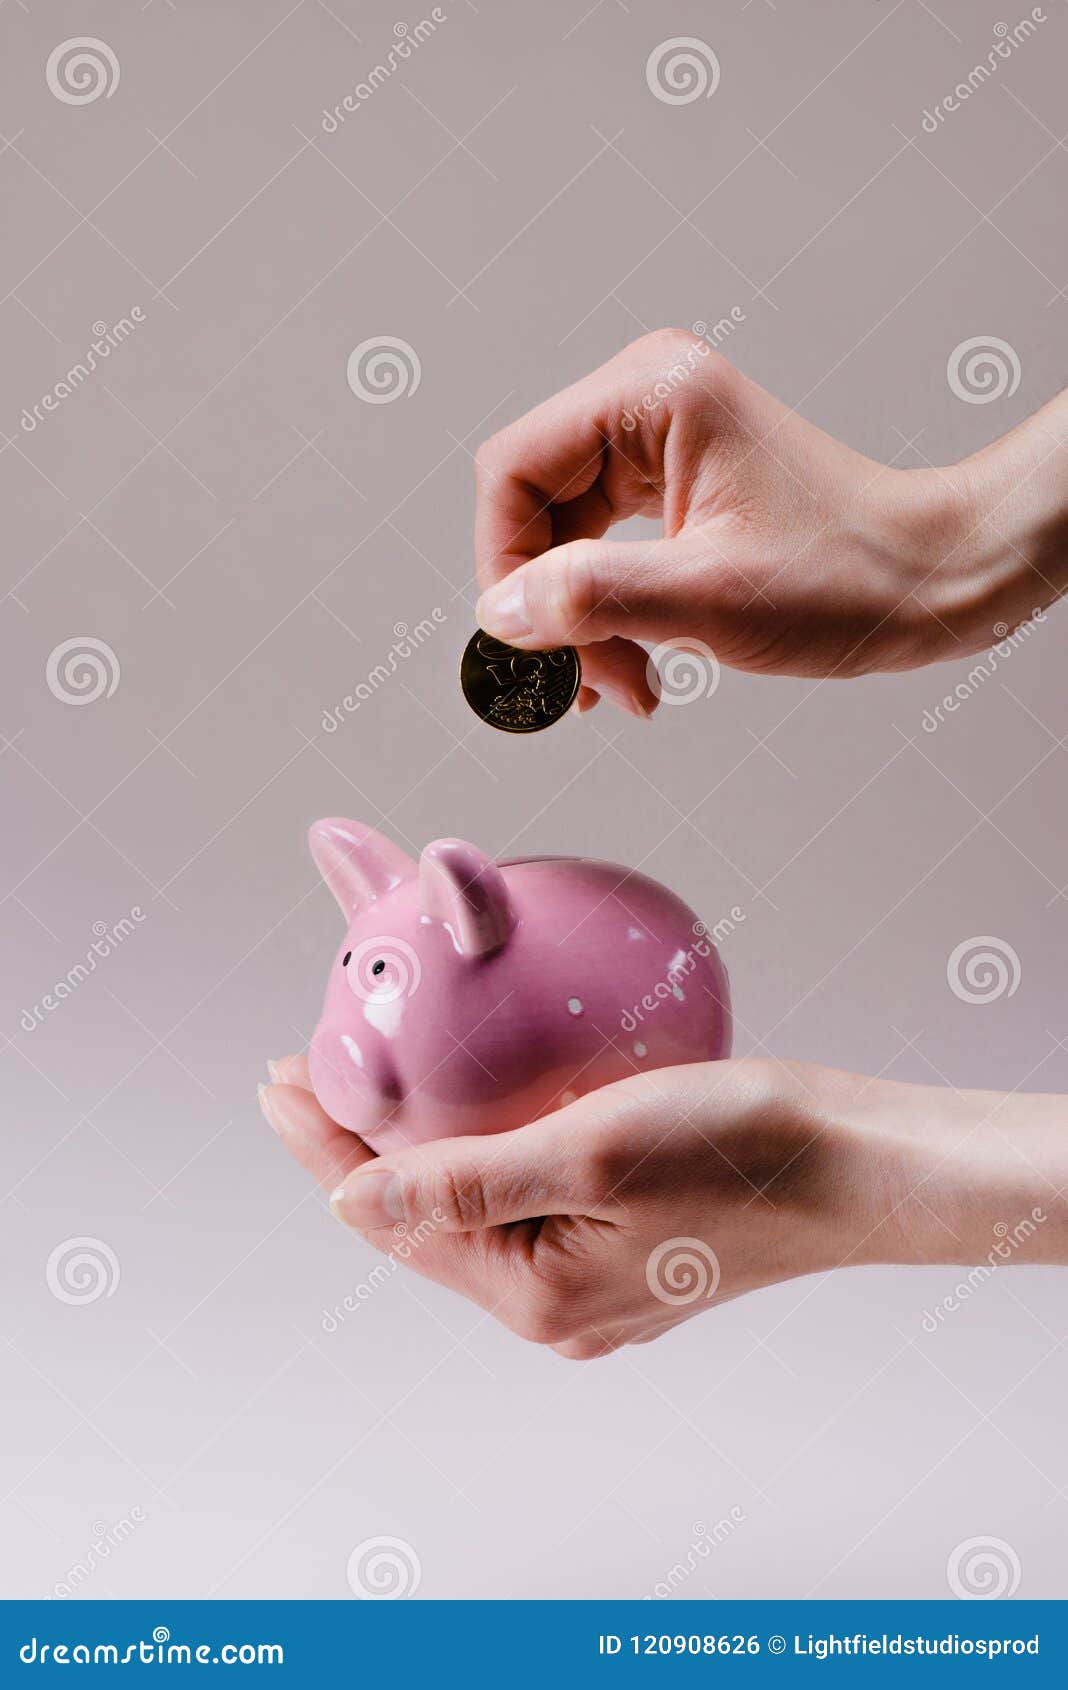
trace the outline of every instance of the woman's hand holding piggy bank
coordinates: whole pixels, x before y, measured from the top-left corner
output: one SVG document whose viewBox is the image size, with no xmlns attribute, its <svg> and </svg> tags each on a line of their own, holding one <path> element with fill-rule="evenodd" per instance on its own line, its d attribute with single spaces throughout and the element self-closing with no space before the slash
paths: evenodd
<svg viewBox="0 0 1068 1690">
<path fill-rule="evenodd" d="M 262 1088 L 263 1111 L 289 1150 L 328 1193 L 336 1216 L 408 1267 L 467 1296 L 517 1333 L 573 1359 L 587 1359 L 658 1337 L 680 1322 L 748 1291 L 802 1275 L 867 1263 L 981 1262 L 999 1242 L 1005 1214 L 1027 1221 L 1018 1246 L 1001 1245 L 1003 1264 L 1068 1261 L 1068 1171 L 1066 1099 L 912 1086 L 769 1059 L 693 1063 L 615 1082 L 528 1125 L 492 1136 L 456 1137 L 377 1157 L 331 1119 L 311 1092 L 306 1059 L 299 1055 L 271 1065 L 273 1084 Z"/>
<path fill-rule="evenodd" d="M 347 920 L 310 1052 L 275 1064 L 260 1097 L 266 1116 L 297 1159 L 330 1191 L 334 1214 L 410 1267 L 467 1295 L 520 1334 L 580 1360 L 651 1339 L 708 1307 L 777 1281 L 853 1263 L 982 1260 L 1002 1211 L 1041 1215 L 1019 1260 L 1058 1260 L 1068 1255 L 1066 1204 L 1049 1213 L 1054 1183 L 1068 1190 L 1068 1149 L 1063 1100 L 910 1087 L 777 1060 L 727 1061 L 730 1021 L 725 971 L 700 922 L 663 886 L 618 867 L 562 857 L 493 863 L 472 845 L 440 840 L 418 862 L 358 823 L 331 819 L 312 828 L 312 850 Z"/>
</svg>

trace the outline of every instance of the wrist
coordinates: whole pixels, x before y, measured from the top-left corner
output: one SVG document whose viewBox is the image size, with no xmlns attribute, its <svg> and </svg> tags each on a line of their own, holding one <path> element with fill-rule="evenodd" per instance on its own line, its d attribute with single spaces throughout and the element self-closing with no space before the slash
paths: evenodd
<svg viewBox="0 0 1068 1690">
<path fill-rule="evenodd" d="M 938 1263 L 972 1265 L 989 1260 L 1068 1263 L 1068 1101 L 1057 1097 L 980 1092 L 960 1093 L 948 1087 L 927 1087 L 861 1080 L 846 1115 L 844 1134 L 850 1149 L 852 1177 L 866 1231 L 853 1247 L 852 1260 L 917 1265 Z"/>
<path fill-rule="evenodd" d="M 1025 554 L 1014 544 L 1000 538 L 995 545 L 990 515 L 998 498 L 994 476 L 977 476 L 970 462 L 948 468 L 885 470 L 864 487 L 857 524 L 863 535 L 867 569 L 877 581 L 881 568 L 884 606 L 880 628 L 890 637 L 899 659 L 890 666 L 905 667 L 962 657 L 991 646 L 1041 600 L 1027 595 Z M 1027 609 L 1009 617 L 1006 600 L 1027 602 Z"/>
<path fill-rule="evenodd" d="M 943 472 L 965 517 L 957 551 L 962 591 L 955 609 L 954 630 L 967 652 L 981 649 L 1045 608 L 1068 587 L 1068 401 L 1061 397 L 994 443 Z"/>
</svg>

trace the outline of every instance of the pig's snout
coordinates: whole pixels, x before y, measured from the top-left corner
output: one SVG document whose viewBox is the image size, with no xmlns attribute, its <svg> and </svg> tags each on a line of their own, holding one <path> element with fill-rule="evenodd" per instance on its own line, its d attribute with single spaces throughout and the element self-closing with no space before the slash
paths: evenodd
<svg viewBox="0 0 1068 1690">
<path fill-rule="evenodd" d="M 340 1039 L 350 1084 L 355 1083 L 370 1091 L 374 1096 L 389 1103 L 401 1102 L 404 1094 L 399 1075 L 388 1049 L 381 1044 L 369 1052 L 350 1035 L 341 1034 Z"/>
<path fill-rule="evenodd" d="M 310 1075 L 313 1088 L 330 1115 L 341 1125 L 359 1133 L 381 1119 L 382 1113 L 398 1105 L 405 1097 L 402 1082 L 388 1047 L 376 1040 L 362 1041 L 346 1032 L 320 1029 L 313 1040 L 309 1056 Z"/>
</svg>

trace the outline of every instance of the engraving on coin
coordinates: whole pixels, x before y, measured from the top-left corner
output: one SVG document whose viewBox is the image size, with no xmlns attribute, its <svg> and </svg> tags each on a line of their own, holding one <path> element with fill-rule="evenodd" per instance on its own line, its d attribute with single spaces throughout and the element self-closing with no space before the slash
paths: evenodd
<svg viewBox="0 0 1068 1690">
<path fill-rule="evenodd" d="M 564 715 L 576 697 L 582 677 L 578 653 L 571 646 L 542 651 L 522 651 L 478 630 L 467 644 L 461 663 L 461 686 L 468 704 L 483 721 L 504 732 L 533 733 L 551 725 Z"/>
</svg>

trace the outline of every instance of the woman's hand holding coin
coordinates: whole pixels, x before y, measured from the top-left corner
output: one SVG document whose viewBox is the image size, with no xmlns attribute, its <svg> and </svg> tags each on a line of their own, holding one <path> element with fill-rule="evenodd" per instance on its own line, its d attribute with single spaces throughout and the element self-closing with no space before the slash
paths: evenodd
<svg viewBox="0 0 1068 1690">
<path fill-rule="evenodd" d="M 1062 396 L 994 446 L 951 468 L 901 469 L 878 464 L 838 442 L 741 375 L 708 342 L 684 331 L 664 330 L 643 337 L 588 376 L 546 401 L 484 443 L 477 456 L 476 554 L 479 628 L 522 651 L 577 645 L 582 665 L 581 710 L 603 695 L 641 717 L 657 706 L 656 675 L 641 644 L 702 643 L 727 665 L 765 674 L 839 676 L 904 669 L 981 650 L 1068 585 L 1068 401 Z M 636 515 L 660 520 L 662 537 L 621 540 L 612 526 Z"/>
</svg>

